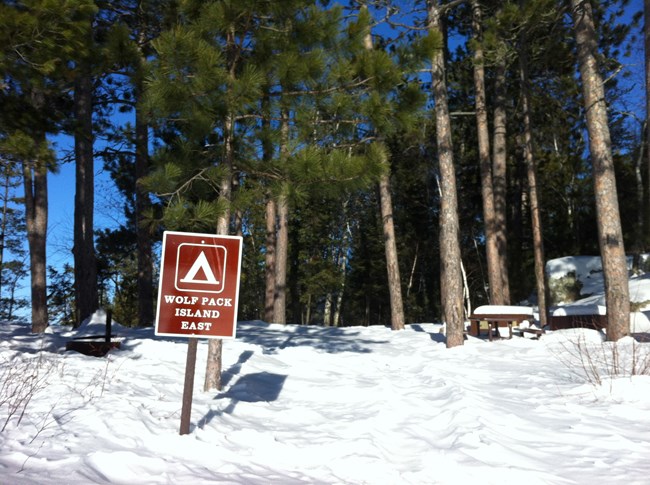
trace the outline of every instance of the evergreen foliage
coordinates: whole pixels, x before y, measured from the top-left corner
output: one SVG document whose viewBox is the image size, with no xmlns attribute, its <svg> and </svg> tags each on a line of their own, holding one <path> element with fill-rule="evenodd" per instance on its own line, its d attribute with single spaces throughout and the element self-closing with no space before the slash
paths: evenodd
<svg viewBox="0 0 650 485">
<path fill-rule="evenodd" d="M 265 318 L 266 202 L 286 200 L 289 209 L 286 288 L 286 321 L 304 324 L 391 324 L 384 239 L 376 185 L 382 175 L 390 176 L 402 295 L 407 322 L 439 320 L 441 316 L 439 242 L 440 198 L 431 87 L 422 72 L 432 54 L 445 45 L 448 94 L 459 201 L 461 256 L 473 307 L 489 301 L 474 95 L 470 5 L 461 4 L 443 13 L 448 35 L 426 34 L 426 2 L 333 2 L 306 0 L 181 1 L 163 0 L 108 2 L 28 0 L 1 4 L 0 61 L 0 162 L 4 171 L 24 160 L 40 160 L 55 170 L 55 154 L 42 137 L 71 132 L 72 84 L 82 59 L 91 59 L 94 84 L 94 134 L 101 143 L 101 157 L 123 199 L 121 228 L 96 230 L 101 305 L 111 307 L 116 322 L 139 325 L 138 305 L 138 228 L 155 244 L 163 229 L 214 233 L 221 216 L 230 220 L 229 232 L 244 236 L 240 318 Z M 599 253 L 591 160 L 588 155 L 582 95 L 568 5 L 547 0 L 523 2 L 482 2 L 488 113 L 494 111 L 496 67 L 504 59 L 507 121 L 507 216 L 509 272 L 513 301 L 522 301 L 534 294 L 533 245 L 523 144 L 519 60 L 525 54 L 530 72 L 530 113 L 535 132 L 535 154 L 546 259 L 572 254 Z M 621 104 L 631 89 L 622 75 L 634 32 L 617 17 L 626 2 L 594 2 L 600 64 L 610 110 L 610 125 L 621 211 L 634 212 L 638 204 L 636 156 L 641 142 Z M 2 317 L 15 313 L 18 303 L 14 293 L 27 264 L 16 243 L 24 232 L 21 213 L 12 205 L 11 230 L 3 232 L 4 248 L 1 287 Z M 136 114 L 145 125 L 152 160 L 144 175 L 136 171 Z M 50 308 L 61 321 L 67 320 L 67 295 L 50 292 Z M 67 288 L 66 269 L 50 269 L 50 290 Z M 634 219 L 622 219 L 625 243 L 639 238 Z M 94 16 L 92 45 L 82 42 L 89 17 Z M 148 203 L 144 214 L 135 197 L 138 187 L 146 192 Z M 642 166 L 643 199 L 648 204 L 648 167 Z M 368 30 L 373 34 L 371 50 L 365 43 Z M 232 179 L 232 193 L 225 197 L 225 187 Z"/>
<path fill-rule="evenodd" d="M 18 313 L 29 305 L 27 299 L 16 296 L 23 283 L 23 279 L 27 274 L 27 252 L 23 244 L 26 231 L 24 212 L 21 208 L 23 201 L 16 196 L 20 182 L 18 163 L 6 157 L 0 166 L 0 318 L 11 321 L 18 318 Z"/>
<path fill-rule="evenodd" d="M 74 309 L 75 303 L 73 282 L 74 280 L 74 271 L 72 266 L 66 263 L 60 272 L 52 266 L 48 267 L 48 302 L 49 316 L 53 324 L 66 325 L 73 325 L 75 322 L 75 316 Z"/>
</svg>

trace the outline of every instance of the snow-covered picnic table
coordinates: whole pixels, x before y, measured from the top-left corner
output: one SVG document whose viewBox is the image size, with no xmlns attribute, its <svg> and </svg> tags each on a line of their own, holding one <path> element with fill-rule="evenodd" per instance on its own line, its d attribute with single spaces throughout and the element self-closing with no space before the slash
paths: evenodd
<svg viewBox="0 0 650 485">
<path fill-rule="evenodd" d="M 551 313 L 549 320 L 550 329 L 555 330 L 580 327 L 593 328 L 597 330 L 601 330 L 607 328 L 607 314 L 605 306 L 596 304 L 573 304 L 555 308 Z"/>
<path fill-rule="evenodd" d="M 512 334 L 513 324 L 520 325 L 525 321 L 532 323 L 534 321 L 533 310 L 531 307 L 510 305 L 484 305 L 476 308 L 469 318 L 470 325 L 469 334 L 475 337 L 480 337 L 481 323 L 485 322 L 487 327 L 489 340 L 492 340 L 495 333 L 500 337 L 499 327 L 508 328 L 508 338 L 512 338 Z"/>
</svg>

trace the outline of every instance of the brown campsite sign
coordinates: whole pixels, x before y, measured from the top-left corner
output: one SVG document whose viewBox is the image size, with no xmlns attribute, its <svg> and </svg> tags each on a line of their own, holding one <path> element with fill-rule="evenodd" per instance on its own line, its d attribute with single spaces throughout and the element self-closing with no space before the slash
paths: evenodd
<svg viewBox="0 0 650 485">
<path fill-rule="evenodd" d="M 242 238 L 238 236 L 231 236 L 165 231 L 163 237 L 159 291 L 155 333 L 161 335 L 187 337 L 222 338 L 235 338 L 241 265 Z"/>
</svg>

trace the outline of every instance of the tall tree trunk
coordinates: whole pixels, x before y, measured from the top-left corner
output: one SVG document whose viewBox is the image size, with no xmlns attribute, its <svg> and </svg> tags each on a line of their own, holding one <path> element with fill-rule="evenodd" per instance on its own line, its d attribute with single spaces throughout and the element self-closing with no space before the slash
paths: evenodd
<svg viewBox="0 0 650 485">
<path fill-rule="evenodd" d="M 386 170 L 381 176 L 379 183 L 379 198 L 384 238 L 385 252 L 388 282 L 391 313 L 391 326 L 392 330 L 403 330 L 405 326 L 405 322 L 398 257 L 394 225 L 392 199 L 390 187 L 390 170 Z M 369 51 L 373 50 L 373 44 L 369 25 L 367 31 L 364 37 L 364 48 Z M 361 10 L 367 10 L 367 6 L 363 5 Z"/>
<path fill-rule="evenodd" d="M 75 123 L 74 142 L 76 169 L 74 224 L 74 244 L 73 249 L 74 259 L 75 289 L 75 327 L 77 327 L 98 308 L 97 270 L 94 240 L 94 167 L 92 113 L 93 87 L 92 78 L 89 67 L 82 69 L 75 81 L 74 104 Z"/>
<path fill-rule="evenodd" d="M 276 243 L 276 202 L 271 194 L 266 203 L 266 228 L 265 251 L 265 297 L 264 320 L 267 322 L 272 322 L 274 317 L 275 283 L 275 269 L 276 263 L 275 259 Z"/>
<path fill-rule="evenodd" d="M 276 261 L 275 262 L 276 246 L 276 232 L 277 212 L 276 201 L 270 189 L 268 189 L 265 211 L 265 225 L 266 229 L 265 240 L 265 289 L 264 312 L 264 321 L 268 322 L 272 322 L 274 317 L 275 283 Z M 262 99 L 262 110 L 263 114 L 262 123 L 262 131 L 270 129 L 271 111 L 269 89 L 267 86 L 265 94 Z M 265 163 L 269 165 L 273 162 L 274 148 L 273 142 L 267 134 L 262 140 L 262 157 Z"/>
<path fill-rule="evenodd" d="M 234 156 L 234 139 L 235 121 L 232 113 L 228 112 L 224 120 L 223 133 L 223 162 L 226 172 L 220 184 L 219 200 L 224 202 L 224 211 L 218 218 L 217 222 L 216 233 L 220 235 L 229 235 L 231 212 L 230 204 L 232 199 Z M 209 339 L 205 379 L 204 384 L 204 391 L 215 390 L 220 390 L 222 386 L 222 363 L 223 343 L 222 339 Z M 229 66 L 229 76 L 234 82 L 236 74 L 236 60 L 237 52 L 234 29 L 232 26 L 227 34 L 227 41 L 226 54 Z"/>
<path fill-rule="evenodd" d="M 289 244 L 288 223 L 289 214 L 288 197 L 285 186 L 279 196 L 277 202 L 278 228 L 276 243 L 276 260 L 274 310 L 273 321 L 277 323 L 286 324 L 286 319 L 287 268 L 288 260 L 288 248 Z M 289 114 L 287 110 L 283 109 L 281 114 L 280 139 L 280 156 L 283 161 L 288 157 L 289 129 Z"/>
<path fill-rule="evenodd" d="M 349 210 L 348 212 L 349 200 L 346 200 L 343 205 L 343 214 L 345 222 L 345 227 L 341 238 L 337 263 L 341 280 L 336 296 L 334 313 L 332 321 L 332 326 L 336 327 L 340 326 L 340 321 L 343 299 L 345 291 L 348 265 L 352 235 L 348 221 Z"/>
<path fill-rule="evenodd" d="M 531 215 L 531 221 L 533 237 L 534 263 L 539 315 L 541 327 L 544 328 L 547 324 L 547 288 L 545 274 L 545 261 L 541 219 L 537 188 L 537 175 L 536 162 L 534 156 L 534 150 L 530 111 L 530 102 L 528 70 L 525 42 L 524 38 L 520 51 L 520 74 L 522 90 L 522 110 L 524 125 L 524 155 L 526 162 L 529 191 L 529 200 Z"/>
<path fill-rule="evenodd" d="M 25 213 L 30 259 L 31 289 L 32 319 L 32 333 L 43 333 L 48 325 L 46 270 L 46 245 L 48 210 L 47 170 L 46 161 L 36 158 L 33 162 L 23 162 L 23 172 L 25 203 Z M 44 134 L 38 142 L 42 146 L 46 143 Z"/>
<path fill-rule="evenodd" d="M 571 0 L 578 57 L 585 107 L 591 159 L 593 167 L 594 191 L 596 199 L 598 234 L 605 284 L 605 293 L 608 321 L 607 340 L 616 341 L 629 334 L 630 308 L 627 266 L 620 217 L 613 159 L 611 151 L 611 143 L 603 83 L 597 60 L 598 46 L 591 4 L 584 0 Z"/>
<path fill-rule="evenodd" d="M 226 173 L 220 184 L 219 199 L 225 202 L 225 211 L 218 217 L 217 224 L 216 233 L 220 235 L 228 235 L 231 215 L 230 205 L 232 193 L 233 145 L 234 125 L 234 121 L 231 116 L 228 116 L 224 124 L 224 162 L 226 166 Z M 221 373 L 222 375 L 222 367 L 223 339 L 211 338 L 208 343 L 208 352 L 204 385 L 204 391 L 215 390 L 220 390 L 222 386 Z"/>
<path fill-rule="evenodd" d="M 286 324 L 286 304 L 287 282 L 288 246 L 289 235 L 288 234 L 288 222 L 289 212 L 287 195 L 283 192 L 279 197 L 277 202 L 278 224 L 278 229 L 276 243 L 276 256 L 275 289 L 273 313 L 273 323 Z"/>
<path fill-rule="evenodd" d="M 148 193 L 137 181 L 147 175 L 149 167 L 148 136 L 148 126 L 142 104 L 142 81 L 137 88 L 138 95 L 135 112 L 135 161 L 136 183 L 135 204 L 136 212 L 135 216 L 136 228 L 138 276 L 137 281 L 138 303 L 138 326 L 147 326 L 152 325 L 154 320 L 153 291 L 153 264 L 151 238 L 148 230 L 144 224 L 145 214 L 152 208 Z"/>
<path fill-rule="evenodd" d="M 644 0 L 643 5 L 643 13 L 644 25 L 643 29 L 644 49 L 645 71 L 645 129 L 641 136 L 642 140 L 641 145 L 645 141 L 645 154 L 648 182 L 648 198 L 646 201 L 646 216 L 645 221 L 646 227 L 644 232 L 646 242 L 650 242 L 650 150 L 650 0 Z M 646 139 L 643 140 L 644 134 Z"/>
<path fill-rule="evenodd" d="M 493 127 L 493 178 L 495 214 L 495 228 L 500 264 L 500 273 L 502 281 L 502 300 L 499 304 L 510 304 L 510 298 L 507 249 L 507 155 L 506 136 L 507 132 L 506 119 L 506 66 L 505 58 L 501 57 L 498 61 L 495 73 L 495 101 Z"/>
<path fill-rule="evenodd" d="M 338 289 L 335 305 L 335 310 L 332 321 L 332 326 L 336 327 L 340 327 L 340 319 L 342 306 L 346 283 L 347 267 L 348 261 L 349 237 L 347 231 L 344 236 L 342 253 L 339 257 L 339 273 L 341 276 L 341 283 Z"/>
<path fill-rule="evenodd" d="M 2 175 L 3 179 L 2 184 L 3 191 L 2 202 L 2 213 L 0 221 L 0 299 L 2 296 L 3 285 L 2 272 L 1 270 L 4 262 L 4 254 L 6 235 L 8 225 L 9 203 L 9 194 L 11 175 L 10 163 L 4 160 L 1 162 L 7 166 L 3 169 L 7 171 Z"/>
<path fill-rule="evenodd" d="M 331 291 L 326 294 L 324 307 L 323 314 L 323 327 L 327 327 L 331 326 L 332 318 L 333 295 Z"/>
<path fill-rule="evenodd" d="M 479 0 L 472 0 L 473 20 L 473 36 L 475 40 L 474 61 L 474 76 L 475 98 L 481 183 L 486 244 L 486 254 L 490 301 L 491 304 L 499 305 L 504 303 L 503 290 L 502 268 L 499 253 L 495 223 L 495 208 L 490 150 L 488 118 L 486 104 L 484 63 L 482 43 L 482 15 Z"/>
<path fill-rule="evenodd" d="M 379 190 L 380 206 L 384 238 L 385 252 L 390 300 L 391 316 L 391 326 L 392 330 L 403 330 L 405 327 L 405 321 L 403 305 L 396 239 L 393 218 L 393 213 L 392 198 L 390 188 L 390 174 L 386 173 L 381 176 L 379 183 Z"/>
<path fill-rule="evenodd" d="M 435 104 L 436 134 L 441 184 L 440 235 L 440 264 L 441 296 L 444 321 L 446 325 L 447 347 L 462 345 L 464 337 L 463 292 L 461 269 L 461 255 L 459 237 L 459 226 L 457 193 L 451 133 L 451 126 L 447 100 L 445 62 L 442 48 L 434 52 L 432 60 L 432 86 Z M 441 33 L 441 13 L 436 0 L 428 0 L 428 30 L 433 33 Z"/>
<path fill-rule="evenodd" d="M 148 115 L 144 107 L 144 77 L 146 62 L 146 49 L 151 41 L 146 37 L 150 26 L 145 13 L 142 9 L 138 9 L 136 16 L 138 24 L 138 38 L 139 57 L 137 67 L 133 81 L 136 96 L 135 103 L 135 173 L 136 177 L 135 196 L 135 214 L 138 274 L 137 279 L 138 309 L 138 326 L 148 326 L 153 324 L 154 318 L 153 260 L 151 238 L 149 230 L 144 223 L 147 212 L 151 210 L 151 201 L 148 192 L 137 182 L 148 174 L 149 168 L 149 134 Z"/>
<path fill-rule="evenodd" d="M 636 189 L 637 215 L 635 223 L 634 240 L 632 252 L 633 254 L 633 270 L 635 274 L 639 274 L 641 262 L 641 254 L 644 250 L 646 238 L 644 228 L 644 222 L 647 217 L 648 208 L 644 203 L 643 166 L 645 155 L 645 145 L 643 139 L 643 134 L 646 129 L 646 125 L 647 121 L 644 122 L 641 129 L 641 140 L 639 144 L 639 151 L 634 164 L 635 182 Z"/>
</svg>

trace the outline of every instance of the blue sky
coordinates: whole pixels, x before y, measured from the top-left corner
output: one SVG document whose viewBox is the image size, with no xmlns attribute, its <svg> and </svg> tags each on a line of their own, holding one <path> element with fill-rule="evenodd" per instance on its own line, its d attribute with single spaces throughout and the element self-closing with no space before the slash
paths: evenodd
<svg viewBox="0 0 650 485">
<path fill-rule="evenodd" d="M 61 164 L 58 173 L 50 173 L 48 177 L 49 203 L 48 242 L 48 264 L 57 268 L 61 268 L 65 262 L 72 263 L 72 255 L 74 219 L 75 177 L 75 166 L 73 162 Z M 103 162 L 98 159 L 95 163 L 95 229 L 102 229 L 112 227 L 117 227 L 122 216 L 122 201 L 108 173 L 103 170 Z M 67 149 L 68 140 L 63 137 L 58 137 L 56 143 L 59 148 Z"/>
<path fill-rule="evenodd" d="M 75 171 L 73 162 L 62 165 L 58 174 L 50 174 L 49 179 L 50 215 L 48 238 L 48 259 L 50 264 L 56 267 L 61 267 L 65 261 L 70 262 L 73 236 L 75 178 Z M 95 229 L 101 229 L 117 226 L 122 215 L 122 203 L 113 183 L 107 173 L 103 171 L 102 160 L 97 160 L 95 166 Z M 644 118 L 644 107 L 645 97 L 643 92 L 644 84 L 643 45 L 640 41 L 638 47 L 633 53 L 633 58 L 622 60 L 631 72 L 631 76 L 622 82 L 634 85 L 634 91 L 630 94 L 627 109 L 634 112 L 642 119 Z M 640 11 L 643 7 L 641 0 L 633 0 L 628 4 L 626 16 L 622 20 L 627 21 L 634 12 Z M 59 137 L 55 140 L 61 149 L 70 149 L 71 137 Z M 119 116 L 128 118 L 128 115 L 120 114 Z M 97 141 L 96 148 L 101 144 Z"/>
<path fill-rule="evenodd" d="M 49 213 L 48 236 L 48 264 L 60 270 L 65 262 L 72 263 L 72 254 L 74 211 L 75 175 L 74 163 L 64 163 L 57 174 L 49 174 Z M 103 169 L 103 162 L 98 159 L 95 165 L 95 229 L 103 229 L 113 227 L 117 227 L 122 216 L 122 202 L 109 176 Z M 644 105 L 645 97 L 643 91 L 644 83 L 643 46 L 640 41 L 638 47 L 634 52 L 632 58 L 622 60 L 632 72 L 632 76 L 624 82 L 634 85 L 634 91 L 630 96 L 628 109 L 635 111 L 640 118 L 644 118 Z M 55 141 L 61 150 L 70 149 L 71 139 L 67 137 L 57 137 Z M 628 7 L 628 13 L 640 10 L 643 6 L 641 0 L 632 0 Z M 30 284 L 26 280 L 25 287 Z M 96 148 L 100 145 L 98 141 Z"/>
</svg>

